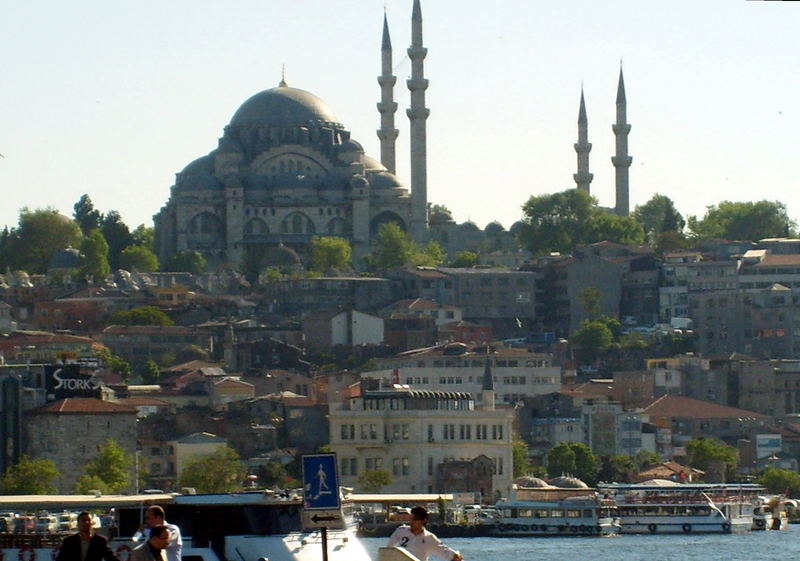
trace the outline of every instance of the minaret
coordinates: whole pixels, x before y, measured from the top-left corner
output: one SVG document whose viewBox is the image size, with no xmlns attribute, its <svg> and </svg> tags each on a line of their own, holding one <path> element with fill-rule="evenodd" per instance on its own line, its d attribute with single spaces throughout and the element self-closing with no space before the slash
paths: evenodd
<svg viewBox="0 0 800 561">
<path fill-rule="evenodd" d="M 590 193 L 590 185 L 594 175 L 589 172 L 589 154 L 593 145 L 588 142 L 588 123 L 585 106 L 583 87 L 581 87 L 581 92 L 578 122 L 578 142 L 574 144 L 574 148 L 577 154 L 577 173 L 573 175 L 577 188 Z"/>
<path fill-rule="evenodd" d="M 429 111 L 425 106 L 425 92 L 428 86 L 428 81 L 424 77 L 423 63 L 428 50 L 423 47 L 422 32 L 422 16 L 419 0 L 414 0 L 412 15 L 412 43 L 407 52 L 412 64 L 412 72 L 411 77 L 407 82 L 411 98 L 410 108 L 406 111 L 410 121 L 410 149 L 411 193 L 412 200 L 411 235 L 417 242 L 426 242 L 428 237 L 426 146 L 426 121 L 429 115 Z"/>
<path fill-rule="evenodd" d="M 376 132 L 380 142 L 381 162 L 392 174 L 396 173 L 396 163 L 395 144 L 399 131 L 395 127 L 394 115 L 398 106 L 393 99 L 393 91 L 396 81 L 396 76 L 392 75 L 392 49 L 386 14 L 384 14 L 383 34 L 381 51 L 382 73 L 378 78 L 378 82 L 381 87 L 381 101 L 376 105 L 381 116 L 381 128 Z"/>
<path fill-rule="evenodd" d="M 495 394 L 493 381 L 493 377 L 491 369 L 491 359 L 489 355 L 489 347 L 487 344 L 486 349 L 487 356 L 482 383 L 481 399 L 483 409 L 488 410 L 495 410 Z"/>
<path fill-rule="evenodd" d="M 624 216 L 629 216 L 629 168 L 633 160 L 628 154 L 628 137 L 631 127 L 627 122 L 626 109 L 626 100 L 622 68 L 620 67 L 618 87 L 616 102 L 616 122 L 612 127 L 616 140 L 616 155 L 612 157 L 612 162 L 615 168 L 615 180 L 616 194 L 615 215 Z"/>
</svg>

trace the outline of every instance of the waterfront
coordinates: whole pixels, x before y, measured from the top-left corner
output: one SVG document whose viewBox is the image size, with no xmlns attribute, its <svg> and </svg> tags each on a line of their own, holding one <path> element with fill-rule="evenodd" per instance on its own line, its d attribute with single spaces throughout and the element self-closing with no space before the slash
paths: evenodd
<svg viewBox="0 0 800 561">
<path fill-rule="evenodd" d="M 461 551 L 467 561 L 482 561 L 494 557 L 499 561 L 560 561 L 590 556 L 592 561 L 707 561 L 711 559 L 721 559 L 727 561 L 757 561 L 770 557 L 793 559 L 800 556 L 800 525 L 791 525 L 787 531 L 748 532 L 743 534 L 693 535 L 625 535 L 609 538 L 488 538 L 451 538 L 444 540 L 450 546 Z M 387 538 L 363 538 L 363 542 L 373 561 L 377 561 L 379 548 L 385 545 Z"/>
</svg>

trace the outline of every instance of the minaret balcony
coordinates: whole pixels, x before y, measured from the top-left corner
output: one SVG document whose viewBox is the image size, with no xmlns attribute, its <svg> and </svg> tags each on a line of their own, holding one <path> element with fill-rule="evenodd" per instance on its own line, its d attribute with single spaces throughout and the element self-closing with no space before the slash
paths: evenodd
<svg viewBox="0 0 800 561">
<path fill-rule="evenodd" d="M 573 178 L 576 183 L 591 183 L 593 179 L 593 173 L 577 173 L 573 174 Z"/>
<path fill-rule="evenodd" d="M 406 110 L 407 115 L 409 119 L 414 120 L 424 120 L 428 118 L 430 114 L 430 109 L 424 108 L 410 108 Z"/>
<path fill-rule="evenodd" d="M 383 114 L 386 113 L 394 113 L 397 111 L 398 105 L 396 102 L 378 102 L 377 107 L 378 111 Z"/>
<path fill-rule="evenodd" d="M 575 143 L 574 146 L 575 151 L 580 154 L 586 153 L 590 152 L 592 148 L 592 144 L 590 143 Z"/>
<path fill-rule="evenodd" d="M 422 78 L 412 78 L 407 81 L 407 86 L 409 90 L 414 91 L 426 90 L 428 88 L 429 80 Z"/>
<path fill-rule="evenodd" d="M 427 54 L 427 48 L 420 46 L 413 46 L 413 45 L 407 49 L 407 53 L 409 57 L 412 61 L 417 60 L 424 59 Z"/>
<path fill-rule="evenodd" d="M 623 123 L 612 124 L 612 129 L 615 134 L 628 134 L 631 129 L 631 125 Z"/>
<path fill-rule="evenodd" d="M 632 162 L 632 157 L 628 156 L 613 156 L 611 159 L 614 167 L 629 167 Z"/>
<path fill-rule="evenodd" d="M 387 86 L 394 86 L 396 83 L 396 76 L 392 75 L 382 75 L 378 76 L 377 80 L 380 86 L 384 87 Z"/>
<path fill-rule="evenodd" d="M 399 134 L 399 130 L 397 129 L 383 130 L 385 129 L 378 129 L 376 132 L 378 137 L 380 141 L 392 140 L 396 140 Z"/>
</svg>

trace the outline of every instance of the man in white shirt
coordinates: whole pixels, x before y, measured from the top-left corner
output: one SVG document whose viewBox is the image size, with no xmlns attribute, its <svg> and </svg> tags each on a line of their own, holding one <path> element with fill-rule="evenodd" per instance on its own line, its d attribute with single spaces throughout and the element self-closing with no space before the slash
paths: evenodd
<svg viewBox="0 0 800 561">
<path fill-rule="evenodd" d="M 457 551 L 446 546 L 432 533 L 425 528 L 428 518 L 427 510 L 421 506 L 417 506 L 411 509 L 411 520 L 409 525 L 403 525 L 397 528 L 390 537 L 387 546 L 392 547 L 402 547 L 421 561 L 428 561 L 430 555 L 433 554 L 446 560 L 455 561 L 463 561 L 462 555 Z"/>
<path fill-rule="evenodd" d="M 159 526 L 165 526 L 169 532 L 169 536 L 168 543 L 165 550 L 166 556 L 166 561 L 181 561 L 182 547 L 182 538 L 180 530 L 178 526 L 166 522 L 164 509 L 159 505 L 153 505 L 146 510 L 144 516 L 144 537 L 149 540 L 150 536 L 149 529 Z"/>
</svg>

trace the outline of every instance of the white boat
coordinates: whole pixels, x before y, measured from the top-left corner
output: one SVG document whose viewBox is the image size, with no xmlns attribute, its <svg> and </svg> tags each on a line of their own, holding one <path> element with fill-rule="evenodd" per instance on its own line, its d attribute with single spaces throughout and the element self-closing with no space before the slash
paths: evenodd
<svg viewBox="0 0 800 561">
<path fill-rule="evenodd" d="M 611 500 L 602 499 L 594 489 L 556 488 L 551 487 L 527 488 L 514 487 L 508 500 L 497 501 L 496 506 L 501 516 L 489 534 L 496 537 L 537 536 L 607 536 L 616 535 L 620 529 L 619 520 L 616 515 L 616 508 Z"/>
<path fill-rule="evenodd" d="M 793 503 L 781 496 L 759 496 L 754 508 L 752 530 L 788 530 L 789 520 L 787 509 L 787 503 Z"/>
<path fill-rule="evenodd" d="M 765 491 L 762 486 L 751 484 L 710 484 L 678 483 L 666 480 L 652 480 L 637 484 L 599 484 L 598 489 L 605 497 L 613 500 L 618 508 L 622 534 L 730 533 L 746 532 L 751 530 L 753 522 L 754 498 Z"/>
<path fill-rule="evenodd" d="M 183 541 L 182 558 L 187 561 L 317 561 L 323 558 L 323 541 L 330 561 L 370 561 L 370 557 L 355 535 L 352 520 L 352 505 L 343 499 L 344 523 L 339 529 L 308 529 L 303 526 L 315 525 L 314 519 L 329 519 L 332 513 L 325 511 L 316 516 L 310 512 L 303 512 L 302 497 L 298 493 L 284 494 L 249 492 L 243 493 L 196 495 L 146 495 L 123 497 L 83 497 L 63 496 L 27 497 L 29 503 L 20 502 L 19 497 L 0 497 L 2 509 L 26 510 L 25 504 L 35 504 L 42 508 L 49 504 L 57 507 L 89 510 L 115 508 L 117 527 L 101 528 L 111 534 L 111 547 L 122 561 L 128 561 L 131 549 L 136 545 L 131 538 L 140 526 L 144 509 L 151 504 L 160 504 L 166 511 L 168 521 L 181 527 Z M 0 555 L 5 559 L 24 561 L 50 561 L 54 560 L 63 535 L 31 536 L 24 535 L 0 536 Z"/>
</svg>

